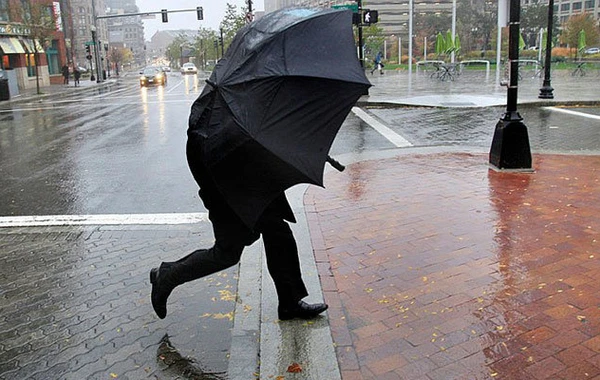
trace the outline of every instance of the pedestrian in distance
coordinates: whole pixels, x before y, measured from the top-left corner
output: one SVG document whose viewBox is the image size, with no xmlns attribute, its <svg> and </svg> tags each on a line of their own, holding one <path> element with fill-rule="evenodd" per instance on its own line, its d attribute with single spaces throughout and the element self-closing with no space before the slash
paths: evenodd
<svg viewBox="0 0 600 380">
<path fill-rule="evenodd" d="M 74 67 L 73 72 L 74 77 L 74 81 L 75 87 L 78 87 L 80 83 L 80 81 L 81 73 L 77 67 Z"/>
<path fill-rule="evenodd" d="M 69 68 L 66 64 L 62 66 L 61 72 L 63 76 L 63 84 L 69 85 Z"/>
<path fill-rule="evenodd" d="M 373 59 L 374 65 L 374 66 L 372 70 L 371 71 L 372 76 L 373 74 L 376 70 L 380 70 L 379 71 L 382 76 L 384 74 L 383 67 L 384 69 L 384 65 L 382 61 L 382 53 L 380 52 L 378 52 L 374 60 Z"/>
<path fill-rule="evenodd" d="M 262 235 L 265 249 L 268 270 L 275 284 L 279 302 L 278 315 L 280 320 L 315 318 L 329 307 L 323 303 L 309 304 L 301 300 L 309 294 L 302 279 L 297 246 L 293 234 L 287 221 L 295 222 L 295 218 L 284 193 L 272 202 L 263 213 L 255 227 L 251 228 L 247 226 L 227 203 L 215 184 L 203 159 L 204 137 L 196 130 L 196 126 L 190 123 L 186 151 L 188 163 L 194 178 L 200 187 L 199 194 L 209 213 L 209 218 L 212 223 L 215 240 L 213 247 L 199 249 L 174 262 L 162 262 L 159 267 L 153 268 L 150 272 L 150 280 L 152 285 L 151 298 L 153 308 L 159 318 L 164 319 L 167 313 L 167 300 L 174 288 L 184 283 L 207 276 L 237 264 L 245 247 L 251 245 Z"/>
</svg>

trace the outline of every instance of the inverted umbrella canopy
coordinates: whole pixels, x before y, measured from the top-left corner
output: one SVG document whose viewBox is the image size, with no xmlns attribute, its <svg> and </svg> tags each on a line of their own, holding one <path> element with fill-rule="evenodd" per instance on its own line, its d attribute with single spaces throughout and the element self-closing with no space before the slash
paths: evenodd
<svg viewBox="0 0 600 380">
<path fill-rule="evenodd" d="M 192 106 L 188 134 L 202 136 L 204 160 L 220 192 L 231 207 L 249 227 L 253 227 L 266 207 L 289 187 L 299 183 L 308 183 L 323 186 L 323 171 L 330 147 L 341 125 L 358 99 L 370 86 L 357 57 L 352 30 L 352 14 L 349 10 L 289 8 L 267 14 L 239 31 L 225 55 L 217 64 L 202 93 Z"/>
</svg>

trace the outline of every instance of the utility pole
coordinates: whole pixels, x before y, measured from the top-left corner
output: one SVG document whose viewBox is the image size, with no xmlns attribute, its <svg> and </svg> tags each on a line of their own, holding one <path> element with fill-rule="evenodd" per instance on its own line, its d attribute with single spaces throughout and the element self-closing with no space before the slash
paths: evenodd
<svg viewBox="0 0 600 380">
<path fill-rule="evenodd" d="M 100 49 L 98 48 L 97 31 L 97 19 L 95 6 L 95 2 L 96 1 L 92 0 L 92 13 L 93 17 L 92 34 L 92 40 L 94 44 L 94 52 L 96 67 L 96 82 L 98 83 L 102 82 L 101 64 L 100 57 Z"/>
<path fill-rule="evenodd" d="M 523 119 L 517 111 L 519 48 L 520 22 L 520 0 L 510 0 L 509 39 L 509 82 L 507 92 L 507 108 L 505 113 L 501 119 L 497 123 L 489 156 L 489 161 L 492 166 L 500 170 L 507 169 L 521 171 L 532 171 L 532 160 L 528 135 L 527 128 L 522 121 Z"/>
<path fill-rule="evenodd" d="M 358 26 L 358 34 L 359 54 L 359 58 L 361 66 L 362 67 L 364 68 L 364 60 L 363 41 L 362 20 L 361 18 L 359 25 Z M 357 0 L 358 12 L 362 19 L 362 0 Z"/>
</svg>

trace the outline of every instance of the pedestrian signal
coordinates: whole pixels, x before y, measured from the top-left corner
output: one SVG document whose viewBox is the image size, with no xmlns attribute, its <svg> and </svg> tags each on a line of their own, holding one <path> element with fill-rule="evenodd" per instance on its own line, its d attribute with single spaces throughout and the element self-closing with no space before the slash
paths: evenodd
<svg viewBox="0 0 600 380">
<path fill-rule="evenodd" d="M 168 13 L 167 9 L 161 9 L 162 21 L 163 23 L 167 23 L 168 21 Z"/>
<path fill-rule="evenodd" d="M 377 10 L 373 10 L 365 9 L 363 13 L 363 17 L 362 22 L 368 25 L 379 22 L 378 21 L 378 12 Z"/>
</svg>

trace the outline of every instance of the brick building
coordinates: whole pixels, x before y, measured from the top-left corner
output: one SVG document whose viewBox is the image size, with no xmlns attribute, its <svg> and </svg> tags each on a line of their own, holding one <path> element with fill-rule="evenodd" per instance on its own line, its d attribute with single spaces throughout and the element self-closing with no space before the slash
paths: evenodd
<svg viewBox="0 0 600 380">
<path fill-rule="evenodd" d="M 12 0 L 0 0 L 0 66 L 7 71 L 12 95 L 24 90 L 36 87 L 36 71 L 41 86 L 62 82 L 61 67 L 67 63 L 67 56 L 62 14 L 66 14 L 64 6 L 61 1 L 43 0 L 29 0 L 25 2 L 19 2 Z M 22 6 L 29 8 L 27 12 L 22 12 Z"/>
</svg>

